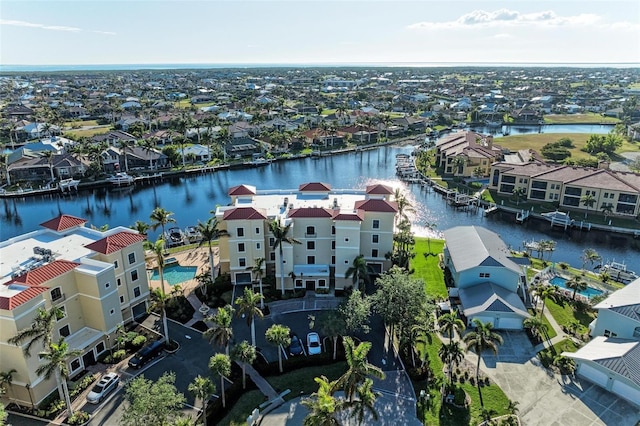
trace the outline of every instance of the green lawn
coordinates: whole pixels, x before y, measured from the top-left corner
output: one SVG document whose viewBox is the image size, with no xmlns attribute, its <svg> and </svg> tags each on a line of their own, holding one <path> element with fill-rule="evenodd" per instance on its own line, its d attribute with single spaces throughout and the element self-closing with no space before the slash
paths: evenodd
<svg viewBox="0 0 640 426">
<path fill-rule="evenodd" d="M 546 310 L 551 313 L 558 324 L 561 326 L 569 327 L 572 321 L 576 320 L 583 326 L 577 331 L 582 334 L 587 333 L 588 326 L 596 317 L 595 312 L 585 311 L 587 312 L 576 311 L 570 303 L 566 302 L 557 303 L 549 298 L 546 301 Z"/>
<path fill-rule="evenodd" d="M 113 128 L 109 127 L 95 127 L 97 128 L 85 129 L 74 129 L 76 130 L 63 131 L 63 136 L 73 139 L 78 139 L 82 137 L 91 137 L 100 134 L 105 134 L 109 132 Z"/>
<path fill-rule="evenodd" d="M 570 339 L 563 339 L 551 347 L 539 352 L 538 355 L 544 367 L 548 368 L 552 364 L 554 356 L 559 355 L 563 352 L 575 352 L 578 350 L 578 346 Z"/>
<path fill-rule="evenodd" d="M 570 148 L 571 156 L 572 159 L 587 158 L 595 158 L 588 153 L 580 150 L 585 146 L 587 141 L 591 135 L 586 133 L 567 133 L 561 134 L 543 133 L 541 134 L 529 134 L 515 135 L 503 137 L 496 141 L 497 144 L 504 148 L 514 151 L 527 148 L 533 149 L 539 153 L 544 145 L 555 142 L 563 138 L 570 138 L 573 142 L 574 148 Z"/>
<path fill-rule="evenodd" d="M 424 280 L 427 294 L 432 297 L 438 299 L 443 299 L 448 297 L 448 293 L 444 281 L 444 276 L 443 271 L 439 266 L 439 254 L 443 252 L 444 241 L 436 239 L 428 239 L 424 237 L 416 237 L 414 251 L 417 254 L 411 262 L 411 268 L 415 269 L 414 276 Z M 426 256 L 424 254 L 432 254 Z"/>
<path fill-rule="evenodd" d="M 619 119 L 612 117 L 606 117 L 600 114 L 594 113 L 585 113 L 583 114 L 553 114 L 544 116 L 544 120 L 545 124 L 572 124 L 576 123 L 579 124 L 588 123 L 599 124 L 603 123 L 612 124 L 616 124 L 620 122 Z"/>
<path fill-rule="evenodd" d="M 224 425 L 239 426 L 243 426 L 247 424 L 246 420 L 253 410 L 258 407 L 261 403 L 265 402 L 265 396 L 258 390 L 252 390 L 242 395 L 233 407 L 231 411 L 219 422 L 216 424 Z"/>
<path fill-rule="evenodd" d="M 341 376 L 347 369 L 347 362 L 336 362 L 338 363 L 328 365 L 311 367 L 299 369 L 279 376 L 271 376 L 266 378 L 271 385 L 278 393 L 288 389 L 292 391 L 285 397 L 285 401 L 304 395 L 309 395 L 318 390 L 318 385 L 313 379 L 322 375 L 326 376 L 330 380 L 335 380 Z"/>
<path fill-rule="evenodd" d="M 99 125 L 97 120 L 77 120 L 75 121 L 69 121 L 64 123 L 65 128 L 66 127 L 72 127 L 93 126 L 97 126 Z"/>
</svg>

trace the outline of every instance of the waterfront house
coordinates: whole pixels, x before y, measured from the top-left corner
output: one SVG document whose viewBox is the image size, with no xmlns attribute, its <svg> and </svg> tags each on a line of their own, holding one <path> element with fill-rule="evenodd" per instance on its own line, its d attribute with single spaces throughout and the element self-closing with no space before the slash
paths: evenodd
<svg viewBox="0 0 640 426">
<path fill-rule="evenodd" d="M 638 369 L 640 362 L 640 279 L 637 279 L 623 288 L 614 292 L 594 307 L 598 312 L 597 318 L 590 325 L 590 334 L 595 338 L 575 353 L 564 352 L 562 355 L 572 358 L 576 363 L 576 371 L 578 375 L 629 401 L 640 406 L 640 375 Z"/>
<path fill-rule="evenodd" d="M 529 297 L 526 285 L 526 278 L 522 265 L 529 261 L 512 257 L 510 251 L 497 234 L 485 228 L 476 226 L 459 226 L 444 231 L 445 242 L 444 255 L 444 263 L 450 274 L 453 287 L 449 294 L 460 301 L 460 311 L 469 326 L 475 318 L 490 323 L 497 329 L 509 329 L 522 330 L 524 319 L 530 317 L 523 301 Z"/>
<path fill-rule="evenodd" d="M 23 353 L 23 348 L 28 342 L 18 346 L 6 342 L 20 331 L 31 326 L 39 309 L 60 308 L 62 315 L 53 326 L 52 341 L 64 337 L 71 349 L 82 350 L 82 355 L 68 361 L 69 374 L 72 378 L 94 363 L 115 345 L 118 325 L 129 322 L 146 313 L 149 290 L 144 260 L 143 237 L 131 229 L 119 227 L 103 232 L 85 227 L 87 220 L 69 215 L 62 215 L 41 224 L 42 229 L 15 237 L 0 243 L 0 356 L 3 371 L 14 370 L 11 399 L 22 406 L 38 406 L 50 393 L 57 392 L 54 378 L 47 380 L 34 373 L 41 364 L 37 354 L 44 349 L 40 342 L 32 346 L 30 358 Z"/>
<path fill-rule="evenodd" d="M 330 185 L 318 182 L 300 184 L 298 190 L 270 190 L 258 191 L 254 186 L 241 185 L 230 188 L 228 193 L 231 198 L 231 205 L 217 207 L 216 216 L 220 222 L 220 228 L 229 231 L 230 237 L 220 239 L 220 266 L 222 272 L 230 273 L 232 284 L 249 284 L 252 278 L 249 270 L 257 258 L 266 258 L 266 273 L 276 275 L 276 288 L 281 289 L 280 277 L 284 278 L 284 290 L 306 289 L 311 290 L 342 290 L 353 285 L 351 277 L 344 277 L 358 255 L 363 255 L 372 273 L 381 273 L 391 268 L 391 262 L 384 256 L 392 251 L 394 220 L 398 210 L 395 202 L 391 201 L 392 189 L 383 185 L 370 185 L 364 190 L 333 190 Z M 275 220 L 282 226 L 291 225 L 289 235 L 302 244 L 282 244 L 284 270 L 281 262 L 279 249 L 273 249 L 275 240 L 268 225 Z"/>
<path fill-rule="evenodd" d="M 463 131 L 450 134 L 436 142 L 436 166 L 442 168 L 444 175 L 465 177 L 474 176 L 488 176 L 491 169 L 492 164 L 502 158 L 502 148 L 494 144 L 492 135 L 483 135 L 469 131 Z"/>
</svg>

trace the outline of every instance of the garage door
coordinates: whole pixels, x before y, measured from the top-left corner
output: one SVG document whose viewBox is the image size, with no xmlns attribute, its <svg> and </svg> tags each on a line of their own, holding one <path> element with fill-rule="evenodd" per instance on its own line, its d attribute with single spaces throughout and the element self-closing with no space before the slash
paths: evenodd
<svg viewBox="0 0 640 426">
<path fill-rule="evenodd" d="M 522 329 L 522 318 L 516 318 L 502 317 L 499 318 L 495 327 L 499 329 L 518 330 Z"/>
<path fill-rule="evenodd" d="M 612 387 L 612 392 L 636 404 L 640 405 L 640 390 L 618 380 L 615 380 Z"/>
<path fill-rule="evenodd" d="M 476 319 L 477 319 L 484 323 L 491 323 L 494 327 L 495 325 L 495 318 L 493 317 L 487 317 L 475 316 L 470 319 L 470 325 L 473 326 L 473 320 Z"/>
<path fill-rule="evenodd" d="M 578 373 L 585 378 L 605 388 L 606 388 L 608 380 L 608 375 L 586 364 L 581 364 L 578 370 Z"/>
</svg>

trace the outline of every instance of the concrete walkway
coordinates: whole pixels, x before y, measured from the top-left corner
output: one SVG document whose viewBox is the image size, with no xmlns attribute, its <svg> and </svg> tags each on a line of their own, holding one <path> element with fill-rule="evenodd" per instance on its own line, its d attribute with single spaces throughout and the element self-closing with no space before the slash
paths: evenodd
<svg viewBox="0 0 640 426">
<path fill-rule="evenodd" d="M 279 398 L 279 395 L 266 380 L 250 365 L 236 360 L 236 364 L 243 368 L 245 372 L 249 377 L 256 385 L 261 392 L 266 396 L 268 400 L 273 400 Z"/>
</svg>

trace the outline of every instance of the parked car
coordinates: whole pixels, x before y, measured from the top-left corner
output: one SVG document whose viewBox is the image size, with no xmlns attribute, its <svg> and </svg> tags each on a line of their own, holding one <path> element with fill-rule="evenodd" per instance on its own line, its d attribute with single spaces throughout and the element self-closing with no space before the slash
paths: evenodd
<svg viewBox="0 0 640 426">
<path fill-rule="evenodd" d="M 150 361 L 155 358 L 160 354 L 163 349 L 164 345 L 164 341 L 155 341 L 150 344 L 144 347 L 133 357 L 129 360 L 128 365 L 133 368 L 139 369 Z"/>
<path fill-rule="evenodd" d="M 119 377 L 116 373 L 112 372 L 104 375 L 100 380 L 93 388 L 86 398 L 88 402 L 94 404 L 98 404 L 110 393 L 117 388 L 119 381 Z"/>
<path fill-rule="evenodd" d="M 288 351 L 289 355 L 293 356 L 297 356 L 303 354 L 304 352 L 303 344 L 299 337 L 294 333 L 290 334 L 291 342 L 288 348 Z"/>
<path fill-rule="evenodd" d="M 310 332 L 307 336 L 307 340 L 308 354 L 311 355 L 320 354 L 321 352 L 321 347 L 320 338 L 317 332 Z"/>
</svg>

